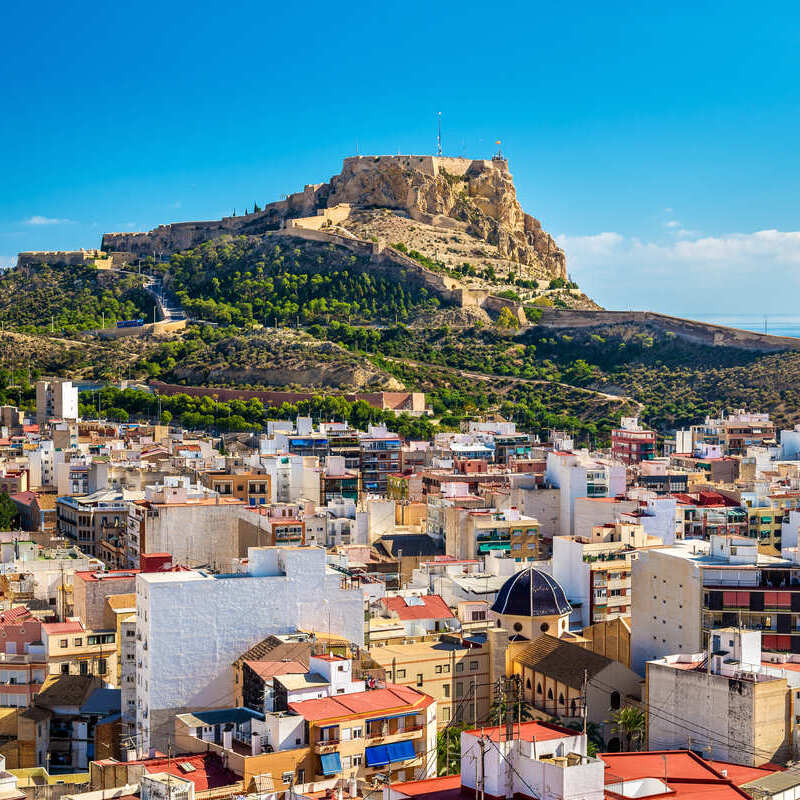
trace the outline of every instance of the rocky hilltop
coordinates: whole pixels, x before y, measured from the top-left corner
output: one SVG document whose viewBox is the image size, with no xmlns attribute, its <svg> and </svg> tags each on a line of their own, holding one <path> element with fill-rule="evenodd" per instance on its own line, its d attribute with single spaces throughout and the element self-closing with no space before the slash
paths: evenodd
<svg viewBox="0 0 800 800">
<path fill-rule="evenodd" d="M 405 211 L 412 219 L 428 224 L 461 228 L 473 236 L 495 246 L 500 258 L 541 269 L 554 277 L 566 277 L 566 261 L 564 253 L 536 219 L 523 211 L 517 199 L 515 187 L 505 159 L 479 160 L 422 156 L 380 156 L 345 159 L 342 172 L 330 180 L 327 201 L 332 206 L 344 203 L 357 208 L 385 208 Z M 463 223 L 454 227 L 451 222 Z"/>
<path fill-rule="evenodd" d="M 213 221 L 178 223 L 160 226 L 146 233 L 108 233 L 103 236 L 102 248 L 106 251 L 128 252 L 137 256 L 182 250 L 226 234 L 259 235 L 291 224 L 305 227 L 348 226 L 348 219 L 357 212 L 385 209 L 425 225 L 466 235 L 492 247 L 491 257 L 528 267 L 532 275 L 566 278 L 566 263 L 564 253 L 536 219 L 523 211 L 517 199 L 515 187 L 505 159 L 477 160 L 431 156 L 364 156 L 345 158 L 341 172 L 327 183 L 307 185 L 304 190 L 254 212 Z"/>
</svg>

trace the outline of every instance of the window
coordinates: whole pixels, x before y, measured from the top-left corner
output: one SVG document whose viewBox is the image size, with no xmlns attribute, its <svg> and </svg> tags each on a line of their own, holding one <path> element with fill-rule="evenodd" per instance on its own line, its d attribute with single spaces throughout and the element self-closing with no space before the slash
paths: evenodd
<svg viewBox="0 0 800 800">
<path fill-rule="evenodd" d="M 61 664 L 61 674 L 64 675 L 68 675 L 69 673 L 69 664 L 65 663 Z"/>
<path fill-rule="evenodd" d="M 404 669 L 397 669 L 396 672 L 396 679 L 405 678 L 406 676 L 406 670 Z"/>
<path fill-rule="evenodd" d="M 537 683 L 536 693 L 540 695 L 544 692 L 543 691 L 541 683 Z"/>
<path fill-rule="evenodd" d="M 422 673 L 418 673 L 416 677 L 416 684 L 419 688 L 423 686 L 423 675 Z"/>
<path fill-rule="evenodd" d="M 98 675 L 102 675 L 106 674 L 107 667 L 105 658 L 99 658 L 98 661 Z"/>
<path fill-rule="evenodd" d="M 88 675 L 88 662 L 85 661 L 81 661 L 79 667 L 79 671 L 82 676 Z"/>
<path fill-rule="evenodd" d="M 514 623 L 513 628 L 515 632 L 521 632 L 523 627 L 521 623 L 518 622 Z"/>
<path fill-rule="evenodd" d="M 448 664 L 446 664 L 442 666 L 442 669 L 443 673 L 449 673 L 450 671 L 450 665 Z"/>
<path fill-rule="evenodd" d="M 293 784 L 295 775 L 293 771 L 287 771 L 282 773 L 281 779 L 284 784 Z"/>
<path fill-rule="evenodd" d="M 352 765 L 353 767 L 357 767 L 361 766 L 362 762 L 362 755 L 358 754 L 352 756 Z"/>
<path fill-rule="evenodd" d="M 462 673 L 464 670 L 464 662 L 460 662 L 456 664 L 455 671 L 458 673 Z"/>
<path fill-rule="evenodd" d="M 477 671 L 479 667 L 479 662 L 477 661 L 471 661 L 470 664 L 470 671 Z"/>
<path fill-rule="evenodd" d="M 82 638 L 75 638 L 74 641 L 74 646 L 77 647 L 81 647 L 82 645 Z"/>
<path fill-rule="evenodd" d="M 442 665 L 436 665 L 435 669 L 435 673 L 437 674 L 441 674 L 442 672 Z"/>
<path fill-rule="evenodd" d="M 615 691 L 610 694 L 610 703 L 611 709 L 615 710 L 620 709 L 621 705 L 621 697 L 619 692 Z"/>
<path fill-rule="evenodd" d="M 549 629 L 549 624 L 547 623 L 543 623 L 539 626 L 541 631 L 546 633 Z"/>
<path fill-rule="evenodd" d="M 459 698 L 463 696 L 463 685 L 461 681 L 457 681 L 455 685 L 455 695 L 458 699 Z"/>
<path fill-rule="evenodd" d="M 446 698 L 450 697 L 450 688 L 449 684 L 444 684 L 443 689 L 443 694 Z"/>
<path fill-rule="evenodd" d="M 68 646 L 68 640 L 66 639 L 61 639 L 60 642 L 60 647 L 63 648 L 67 648 Z"/>
<path fill-rule="evenodd" d="M 350 756 L 343 756 L 341 757 L 341 761 L 342 769 L 344 770 L 349 769 L 351 766 L 351 760 Z"/>
<path fill-rule="evenodd" d="M 356 739 L 362 737 L 362 728 L 360 727 L 355 727 L 351 729 L 351 734 L 352 738 Z"/>
<path fill-rule="evenodd" d="M 450 707 L 443 707 L 440 712 L 441 721 L 448 722 L 450 719 Z"/>
</svg>

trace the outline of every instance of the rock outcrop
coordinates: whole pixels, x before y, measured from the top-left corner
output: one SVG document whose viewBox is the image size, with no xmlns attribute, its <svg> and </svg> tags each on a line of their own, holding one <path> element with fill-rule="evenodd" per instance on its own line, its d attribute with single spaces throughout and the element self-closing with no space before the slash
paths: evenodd
<svg viewBox="0 0 800 800">
<path fill-rule="evenodd" d="M 329 206 L 346 203 L 355 208 L 388 208 L 404 211 L 412 218 L 426 223 L 447 225 L 451 221 L 463 223 L 467 232 L 497 247 L 500 257 L 526 265 L 537 266 L 555 277 L 566 277 L 566 260 L 563 252 L 535 218 L 523 212 L 517 198 L 512 177 L 505 159 L 476 160 L 435 157 L 398 156 L 394 157 L 365 157 L 345 159 L 342 172 L 331 179 L 325 200 Z"/>
<path fill-rule="evenodd" d="M 563 252 L 535 218 L 522 211 L 506 159 L 477 160 L 428 156 L 363 156 L 344 159 L 342 171 L 327 183 L 307 185 L 303 190 L 253 213 L 206 222 L 195 222 L 164 225 L 146 233 L 110 233 L 103 236 L 103 250 L 127 252 L 137 256 L 181 250 L 224 235 L 258 235 L 285 226 L 288 220 L 324 214 L 335 208 L 371 209 L 384 208 L 401 212 L 418 221 L 446 228 L 457 228 L 496 247 L 499 257 L 528 266 L 554 277 L 566 277 L 566 260 Z"/>
</svg>

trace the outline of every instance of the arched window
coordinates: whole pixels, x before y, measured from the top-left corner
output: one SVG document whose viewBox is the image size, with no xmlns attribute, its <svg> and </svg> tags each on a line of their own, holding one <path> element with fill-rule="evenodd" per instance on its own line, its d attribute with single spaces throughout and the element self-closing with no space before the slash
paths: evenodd
<svg viewBox="0 0 800 800">
<path fill-rule="evenodd" d="M 526 683 L 526 687 L 529 691 L 532 688 L 530 678 L 527 678 Z"/>
<path fill-rule="evenodd" d="M 553 693 L 552 688 L 548 688 L 547 697 L 548 700 L 553 700 Z"/>
<path fill-rule="evenodd" d="M 571 716 L 576 716 L 576 702 L 574 698 L 571 701 L 570 707 L 571 711 Z"/>
<path fill-rule="evenodd" d="M 542 686 L 541 683 L 538 683 L 537 686 L 537 694 L 541 695 L 543 692 Z"/>
<path fill-rule="evenodd" d="M 610 696 L 610 703 L 611 709 L 615 710 L 620 709 L 621 705 L 621 697 L 619 691 L 613 691 Z"/>
<path fill-rule="evenodd" d="M 564 705 L 565 703 L 565 701 L 563 693 L 560 693 L 559 696 L 559 703 L 560 705 Z"/>
</svg>

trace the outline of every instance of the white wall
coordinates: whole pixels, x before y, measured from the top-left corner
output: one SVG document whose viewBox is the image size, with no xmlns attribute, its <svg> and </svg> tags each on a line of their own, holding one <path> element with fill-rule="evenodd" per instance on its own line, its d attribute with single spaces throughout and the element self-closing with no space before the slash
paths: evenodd
<svg viewBox="0 0 800 800">
<path fill-rule="evenodd" d="M 361 591 L 339 590 L 340 575 L 326 572 L 324 549 L 310 548 L 252 548 L 248 551 L 250 573 L 240 577 L 216 577 L 197 571 L 137 575 L 137 629 L 142 631 L 142 641 L 137 643 L 137 662 L 143 662 L 137 678 L 137 724 L 142 730 L 141 747 L 160 746 L 169 730 L 154 730 L 150 739 L 151 726 L 160 725 L 157 710 L 220 707 L 229 706 L 233 700 L 233 674 L 231 664 L 241 654 L 270 634 L 290 633 L 298 629 L 319 630 L 324 615 L 326 632 L 329 612 L 331 632 L 363 645 L 363 603 Z"/>
<path fill-rule="evenodd" d="M 590 564 L 583 561 L 583 545 L 567 537 L 554 537 L 553 542 L 552 569 L 553 577 L 559 582 L 564 590 L 568 600 L 582 603 L 581 610 L 581 625 L 585 627 L 591 624 L 590 615 Z"/>
</svg>

